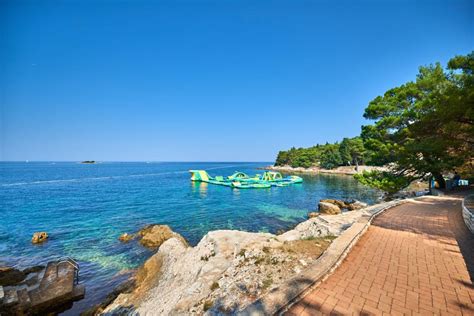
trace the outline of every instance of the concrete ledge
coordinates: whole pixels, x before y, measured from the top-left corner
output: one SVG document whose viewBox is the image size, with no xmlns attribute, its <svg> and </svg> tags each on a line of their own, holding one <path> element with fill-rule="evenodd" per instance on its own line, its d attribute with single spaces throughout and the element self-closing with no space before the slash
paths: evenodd
<svg viewBox="0 0 474 316">
<path fill-rule="evenodd" d="M 393 201 L 376 205 L 366 208 L 366 211 L 371 215 L 366 215 L 362 217 L 334 240 L 328 248 L 316 262 L 302 272 L 271 291 L 238 313 L 238 315 L 272 315 L 279 314 L 287 310 L 293 304 L 298 301 L 332 274 L 341 263 L 359 239 L 365 232 L 374 218 L 386 210 L 396 206 L 410 201 L 411 199 Z"/>
<path fill-rule="evenodd" d="M 470 196 L 465 197 L 462 202 L 462 213 L 464 221 L 469 230 L 473 233 L 474 233 L 474 195 L 470 195 Z"/>
</svg>

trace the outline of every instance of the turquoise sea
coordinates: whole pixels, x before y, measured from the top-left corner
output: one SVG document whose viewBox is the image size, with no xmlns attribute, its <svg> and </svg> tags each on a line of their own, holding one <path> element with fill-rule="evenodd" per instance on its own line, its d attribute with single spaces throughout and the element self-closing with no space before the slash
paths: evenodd
<svg viewBox="0 0 474 316">
<path fill-rule="evenodd" d="M 200 163 L 108 162 L 93 164 L 82 164 L 74 162 L 0 162 L 0 265 L 8 265 L 22 268 L 33 265 L 42 264 L 59 256 L 70 256 L 79 261 L 81 267 L 80 281 L 86 285 L 86 298 L 78 302 L 66 314 L 76 314 L 100 300 L 153 253 L 135 243 L 120 243 L 117 239 L 122 232 L 135 232 L 144 225 L 154 223 L 167 224 L 194 245 L 210 230 L 223 229 L 235 229 L 256 232 L 260 231 L 274 233 L 292 228 L 296 224 L 306 219 L 307 211 L 315 211 L 318 200 L 322 198 L 358 199 L 373 204 L 379 196 L 378 192 L 362 186 L 349 176 L 326 175 L 304 176 L 304 183 L 287 187 L 276 187 L 268 189 L 240 190 L 227 187 L 193 183 L 189 179 L 188 169 L 206 169 L 212 175 L 229 175 L 238 170 L 249 174 L 262 173 L 256 168 L 265 166 L 271 163 Z M 34 231 L 47 231 L 51 238 L 43 245 L 32 245 L 30 241 Z"/>
</svg>

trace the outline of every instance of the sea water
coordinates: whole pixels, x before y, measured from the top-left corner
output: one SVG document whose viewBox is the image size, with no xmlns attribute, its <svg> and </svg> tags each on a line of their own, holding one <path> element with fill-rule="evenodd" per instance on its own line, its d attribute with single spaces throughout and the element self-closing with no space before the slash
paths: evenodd
<svg viewBox="0 0 474 316">
<path fill-rule="evenodd" d="M 107 162 L 92 164 L 84 164 L 73 162 L 0 162 L 0 266 L 5 265 L 21 268 L 41 264 L 62 256 L 70 256 L 80 263 L 80 282 L 86 285 L 86 298 L 78 302 L 65 314 L 76 314 L 99 302 L 153 253 L 135 242 L 121 243 L 117 238 L 124 232 L 133 233 L 145 225 L 155 223 L 168 225 L 194 245 L 210 230 L 225 229 L 276 233 L 293 227 L 307 218 L 307 213 L 316 209 L 318 200 L 323 198 L 356 199 L 373 204 L 380 194 L 359 184 L 350 176 L 327 175 L 303 176 L 305 183 L 284 187 L 240 190 L 227 187 L 190 182 L 189 169 L 205 169 L 212 175 L 229 175 L 236 171 L 241 171 L 251 175 L 264 172 L 257 169 L 271 163 L 241 163 L 223 162 L 209 163 Z M 46 231 L 50 236 L 47 242 L 36 246 L 30 242 L 34 231 Z"/>
</svg>

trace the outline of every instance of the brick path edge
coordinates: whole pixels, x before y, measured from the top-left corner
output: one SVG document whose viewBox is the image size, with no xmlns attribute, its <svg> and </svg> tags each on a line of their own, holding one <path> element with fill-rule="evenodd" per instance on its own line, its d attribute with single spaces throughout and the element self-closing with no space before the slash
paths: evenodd
<svg viewBox="0 0 474 316">
<path fill-rule="evenodd" d="M 282 284 L 254 302 L 238 313 L 238 316 L 278 315 L 283 313 L 288 310 L 291 306 L 299 301 L 330 276 L 339 266 L 351 250 L 368 229 L 374 219 L 385 211 L 401 204 L 418 199 L 418 198 L 396 200 L 375 205 L 369 207 L 373 212 L 370 216 L 364 215 L 356 222 L 335 239 L 317 261 L 302 272 L 296 276 L 288 280 Z"/>
</svg>

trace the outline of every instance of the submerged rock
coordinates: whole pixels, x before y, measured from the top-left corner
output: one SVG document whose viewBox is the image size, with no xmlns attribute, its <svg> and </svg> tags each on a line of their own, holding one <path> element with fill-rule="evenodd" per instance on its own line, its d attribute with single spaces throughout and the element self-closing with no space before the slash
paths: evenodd
<svg viewBox="0 0 474 316">
<path fill-rule="evenodd" d="M 46 232 L 35 232 L 33 235 L 31 242 L 34 244 L 41 243 L 47 240 L 49 236 L 48 235 Z"/>
<path fill-rule="evenodd" d="M 127 242 L 135 238 L 137 236 L 134 234 L 123 233 L 118 239 L 122 242 Z"/>
<path fill-rule="evenodd" d="M 334 215 L 341 214 L 341 210 L 339 206 L 338 205 L 326 202 L 319 202 L 318 208 L 320 213 L 321 214 Z"/>
</svg>

